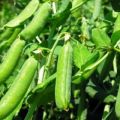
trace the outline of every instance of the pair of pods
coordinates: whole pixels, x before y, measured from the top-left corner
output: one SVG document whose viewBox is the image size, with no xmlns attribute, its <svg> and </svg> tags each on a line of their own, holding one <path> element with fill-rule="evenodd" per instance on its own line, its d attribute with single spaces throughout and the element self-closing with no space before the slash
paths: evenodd
<svg viewBox="0 0 120 120">
<path fill-rule="evenodd" d="M 49 3 L 47 2 L 44 3 L 40 5 L 39 2 L 39 0 L 33 0 L 29 2 L 29 3 L 21 13 L 16 17 L 12 20 L 10 21 L 5 25 L 3 26 L 6 27 L 17 27 L 24 23 L 24 22 L 34 14 L 34 17 L 33 18 L 27 26 L 23 29 L 19 35 L 21 39 L 22 38 L 24 40 L 30 40 L 34 39 L 37 35 L 39 35 L 42 30 L 44 27 L 47 21 L 49 16 L 50 16 L 51 11 L 51 7 Z"/>
<path fill-rule="evenodd" d="M 32 57 L 31 57 L 27 59 L 23 65 L 19 73 L 15 79 L 13 83 L 10 88 L 2 98 L 0 101 L 0 119 L 4 119 L 6 117 L 14 110 L 24 97 L 30 85 L 30 83 L 31 83 L 35 73 L 37 69 L 37 61 Z"/>
</svg>

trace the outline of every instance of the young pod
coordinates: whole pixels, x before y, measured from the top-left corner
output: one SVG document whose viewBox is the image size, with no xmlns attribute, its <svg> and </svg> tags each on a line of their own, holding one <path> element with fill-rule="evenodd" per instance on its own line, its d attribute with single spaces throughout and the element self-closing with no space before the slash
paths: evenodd
<svg viewBox="0 0 120 120">
<path fill-rule="evenodd" d="M 71 84 L 72 68 L 72 48 L 70 42 L 71 41 L 66 41 L 65 45 L 64 45 L 58 58 L 57 69 L 56 83 L 55 86 L 55 99 L 57 107 L 61 109 L 65 109 L 64 110 L 68 108 L 70 102 L 71 94 Z"/>
<path fill-rule="evenodd" d="M 9 76 L 13 70 L 19 58 L 19 56 L 20 56 L 23 49 L 25 45 L 25 41 L 18 39 L 16 39 L 9 49 L 4 59 L 3 60 L 3 61 L 0 66 L 0 84 L 4 82 Z"/>
</svg>

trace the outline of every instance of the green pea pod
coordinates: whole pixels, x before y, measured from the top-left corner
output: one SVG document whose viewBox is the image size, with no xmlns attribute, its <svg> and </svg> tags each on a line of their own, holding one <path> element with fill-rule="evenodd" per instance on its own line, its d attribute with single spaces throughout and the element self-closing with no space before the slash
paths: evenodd
<svg viewBox="0 0 120 120">
<path fill-rule="evenodd" d="M 115 111 L 116 115 L 120 120 L 120 84 L 119 87 L 116 100 L 115 107 Z"/>
<path fill-rule="evenodd" d="M 51 10 L 50 4 L 47 2 L 45 3 L 44 3 L 40 6 L 33 19 L 32 20 L 24 30 L 20 33 L 20 37 L 25 40 L 29 40 L 34 39 L 39 33 L 40 35 L 40 33 L 44 27 L 47 21 L 50 14 Z"/>
<path fill-rule="evenodd" d="M 7 54 L 3 60 L 3 61 L 0 66 L 1 70 L 0 68 L 0 84 L 4 82 L 9 76 L 13 70 L 19 58 L 19 56 L 20 56 L 22 51 L 25 44 L 25 41 L 23 41 L 18 39 L 15 41 L 14 42 L 8 51 Z"/>
<path fill-rule="evenodd" d="M 105 32 L 98 28 L 94 28 L 92 31 L 92 40 L 95 44 L 97 48 L 102 47 L 106 47 L 110 46 L 111 42 L 110 38 L 109 37 Z"/>
<path fill-rule="evenodd" d="M 37 9 L 39 5 L 39 0 L 31 0 L 29 3 L 21 13 L 16 17 L 12 20 L 8 22 L 8 23 L 3 26 L 6 27 L 16 27 L 20 25 L 22 24 L 20 23 L 22 23 L 26 20 L 32 16 Z"/>
<path fill-rule="evenodd" d="M 120 13 L 119 13 L 115 22 L 113 33 L 111 37 L 112 43 L 112 45 L 115 45 L 116 43 L 120 38 Z"/>
<path fill-rule="evenodd" d="M 71 41 L 67 41 L 63 47 L 59 56 L 57 66 L 57 74 L 56 78 L 55 93 L 55 99 L 57 107 L 61 109 L 65 109 L 64 110 L 68 108 L 70 102 L 71 94 L 71 83 L 72 67 L 72 48 L 70 42 Z"/>
<path fill-rule="evenodd" d="M 13 33 L 8 40 L 3 41 L 0 45 L 0 49 L 4 49 L 10 46 L 17 37 L 21 30 L 21 28 L 16 28 Z"/>
<path fill-rule="evenodd" d="M 14 30 L 12 29 L 14 28 L 7 28 L 0 36 L 0 42 L 8 39 L 12 34 Z"/>
<path fill-rule="evenodd" d="M 22 106 L 23 100 L 21 100 L 21 101 L 17 107 L 6 117 L 4 117 L 6 118 L 2 120 L 13 120 L 14 118 L 14 116 L 16 116 L 20 110 Z"/>
<path fill-rule="evenodd" d="M 20 70 L 26 59 L 25 56 L 20 56 L 20 57 L 12 73 L 9 77 L 5 82 L 7 89 L 9 88 L 15 79 Z"/>
<path fill-rule="evenodd" d="M 21 28 L 16 28 L 13 34 L 12 35 L 7 41 L 6 47 L 9 47 L 17 37 L 21 30 Z"/>
<path fill-rule="evenodd" d="M 0 119 L 3 119 L 4 118 L 12 112 L 17 106 L 21 101 L 25 95 L 30 85 L 30 83 L 31 83 L 35 73 L 37 69 L 37 62 L 34 58 L 30 57 L 24 64 L 21 69 L 14 82 L 10 88 L 7 92 L 3 97 L 0 102 Z"/>
</svg>

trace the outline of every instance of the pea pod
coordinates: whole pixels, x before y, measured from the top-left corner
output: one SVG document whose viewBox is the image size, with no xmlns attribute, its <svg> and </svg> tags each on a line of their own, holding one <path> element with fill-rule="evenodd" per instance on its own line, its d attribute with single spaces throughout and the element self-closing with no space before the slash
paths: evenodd
<svg viewBox="0 0 120 120">
<path fill-rule="evenodd" d="M 7 53 L 7 54 L 3 60 L 3 61 L 0 66 L 0 84 L 4 82 L 9 76 L 13 70 L 17 62 L 22 51 L 25 44 L 25 41 L 24 41 L 17 39 L 12 45 L 9 49 Z"/>
<path fill-rule="evenodd" d="M 55 89 L 55 99 L 57 107 L 61 109 L 67 109 L 69 105 L 71 96 L 71 83 L 72 67 L 72 49 L 71 45 L 69 41 L 67 41 L 63 47 L 60 54 L 58 59 L 57 70 L 56 82 Z"/>
<path fill-rule="evenodd" d="M 5 84 L 7 88 L 8 89 L 11 85 L 15 79 L 20 70 L 26 59 L 26 57 L 21 55 L 12 73 L 5 82 Z"/>
<path fill-rule="evenodd" d="M 37 9 L 39 5 L 39 0 L 31 0 L 29 3 L 21 13 L 16 17 L 12 20 L 10 21 L 6 24 L 5 25 L 4 27 L 17 27 L 18 26 L 30 17 L 32 16 Z"/>
<path fill-rule="evenodd" d="M 9 47 L 17 37 L 21 30 L 21 28 L 16 28 L 14 32 L 11 36 L 7 41 L 6 47 Z"/>
<path fill-rule="evenodd" d="M 0 119 L 3 119 L 4 118 L 12 112 L 17 106 L 21 101 L 25 95 L 30 85 L 30 83 L 31 83 L 34 76 L 35 72 L 37 68 L 37 62 L 34 58 L 30 57 L 24 64 L 21 69 L 14 82 L 10 88 L 1 100 L 0 103 Z"/>
<path fill-rule="evenodd" d="M 21 28 L 16 28 L 11 36 L 10 36 L 8 40 L 3 41 L 0 45 L 0 49 L 3 49 L 9 47 L 17 37 L 21 30 Z"/>
<path fill-rule="evenodd" d="M 13 32 L 14 31 L 13 28 L 7 28 L 0 36 L 0 42 L 5 40 L 9 38 Z"/>
<path fill-rule="evenodd" d="M 29 40 L 34 39 L 39 33 L 40 35 L 40 33 L 45 25 L 50 14 L 51 8 L 49 3 L 47 2 L 45 3 L 44 3 L 40 6 L 33 19 L 32 20 L 24 30 L 20 33 L 20 37 L 25 40 Z"/>
<path fill-rule="evenodd" d="M 7 117 L 4 117 L 6 118 L 2 120 L 13 120 L 14 119 L 14 115 L 15 117 L 19 112 L 22 106 L 23 101 L 22 99 L 20 103 Z"/>
</svg>

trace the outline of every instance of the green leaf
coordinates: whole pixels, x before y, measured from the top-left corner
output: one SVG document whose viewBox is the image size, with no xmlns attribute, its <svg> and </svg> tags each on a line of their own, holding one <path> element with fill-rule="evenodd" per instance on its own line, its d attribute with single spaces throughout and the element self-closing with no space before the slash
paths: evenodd
<svg viewBox="0 0 120 120">
<path fill-rule="evenodd" d="M 81 66 L 85 64 L 85 63 L 89 57 L 90 56 L 90 52 L 88 51 L 87 47 L 86 47 L 78 42 L 77 40 L 73 45 L 73 57 L 74 65 L 79 68 L 81 69 Z"/>
<path fill-rule="evenodd" d="M 96 51 L 92 53 L 91 54 L 88 58 L 86 62 L 82 65 L 82 70 L 83 70 L 88 66 L 92 64 L 98 60 L 99 56 L 99 52 L 97 51 Z"/>
<path fill-rule="evenodd" d="M 92 40 L 95 44 L 97 48 L 104 47 L 109 47 L 111 43 L 111 39 L 109 37 L 105 32 L 106 31 L 102 31 L 102 30 L 98 28 L 94 28 L 93 30 L 92 28 Z"/>
</svg>

